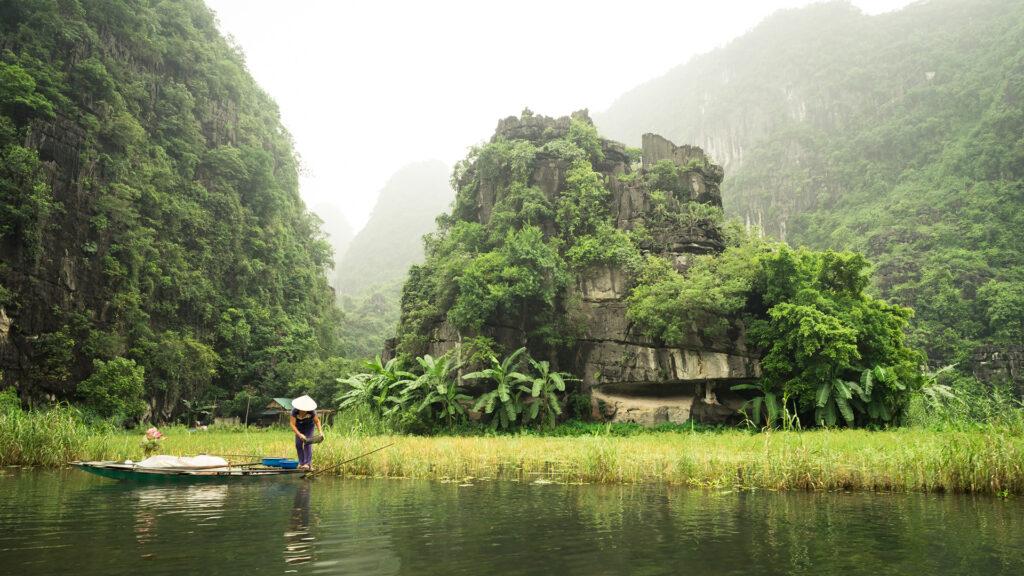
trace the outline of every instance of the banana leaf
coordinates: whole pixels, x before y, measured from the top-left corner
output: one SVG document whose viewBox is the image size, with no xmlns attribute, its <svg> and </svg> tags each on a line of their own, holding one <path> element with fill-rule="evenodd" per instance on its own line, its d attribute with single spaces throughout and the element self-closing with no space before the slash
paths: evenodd
<svg viewBox="0 0 1024 576">
<path fill-rule="evenodd" d="M 832 393 L 832 385 L 829 383 L 821 383 L 819 387 L 817 395 L 817 406 L 820 408 L 824 408 L 828 404 L 830 397 Z"/>
<path fill-rule="evenodd" d="M 516 407 L 510 402 L 504 403 L 505 411 L 508 416 L 508 421 L 514 421 L 516 416 Z"/>
<path fill-rule="evenodd" d="M 856 383 L 847 381 L 846 384 L 848 388 L 855 392 L 860 399 L 865 403 L 870 402 L 870 397 L 860 385 Z"/>
<path fill-rule="evenodd" d="M 854 424 L 854 413 L 847 398 L 837 395 L 835 398 L 835 402 L 842 416 L 849 426 Z"/>
<path fill-rule="evenodd" d="M 870 396 L 872 391 L 873 383 L 873 378 L 872 371 L 869 369 L 863 371 L 861 378 L 861 385 L 866 395 Z"/>
<path fill-rule="evenodd" d="M 767 409 L 767 424 L 771 425 L 777 420 L 781 411 L 776 394 L 770 392 L 765 394 L 765 405 Z"/>
</svg>

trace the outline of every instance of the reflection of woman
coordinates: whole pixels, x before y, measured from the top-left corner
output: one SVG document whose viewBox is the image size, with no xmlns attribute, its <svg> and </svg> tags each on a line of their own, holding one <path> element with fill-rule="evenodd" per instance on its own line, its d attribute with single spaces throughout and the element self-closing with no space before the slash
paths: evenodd
<svg viewBox="0 0 1024 576">
<path fill-rule="evenodd" d="M 289 529 L 285 534 L 285 561 L 289 564 L 301 564 L 313 560 L 312 549 L 313 538 L 309 530 L 310 524 L 310 482 L 302 482 L 296 491 L 289 523 Z"/>
<path fill-rule="evenodd" d="M 307 395 L 292 400 L 293 408 L 290 419 L 290 424 L 296 436 L 295 442 L 300 468 L 311 469 L 312 449 L 312 443 L 314 427 L 319 431 L 320 436 L 324 436 L 320 420 L 315 411 L 317 406 L 314 400 Z"/>
</svg>

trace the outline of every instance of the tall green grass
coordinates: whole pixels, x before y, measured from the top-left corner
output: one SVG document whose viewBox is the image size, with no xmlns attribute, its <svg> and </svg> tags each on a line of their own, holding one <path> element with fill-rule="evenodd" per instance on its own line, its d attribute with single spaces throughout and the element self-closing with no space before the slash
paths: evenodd
<svg viewBox="0 0 1024 576">
<path fill-rule="evenodd" d="M 0 410 L 0 465 L 20 464 L 54 466 L 62 465 L 83 452 L 88 439 L 96 433 L 83 423 L 77 410 L 66 406 L 58 406 L 45 411 L 22 412 L 18 409 Z"/>
<path fill-rule="evenodd" d="M 931 399 L 921 393 L 912 396 L 908 412 L 908 422 L 909 426 L 936 430 L 982 430 L 997 428 L 1024 436 L 1024 403 L 1009 383 L 984 384 L 973 378 L 954 375 L 947 381 L 950 396 Z"/>
<path fill-rule="evenodd" d="M 944 491 L 991 494 L 1024 494 L 1024 433 L 1009 425 L 969 429 L 817 430 L 753 434 L 742 430 L 688 431 L 682 429 L 618 436 L 611 427 L 584 426 L 581 435 L 565 437 L 527 435 L 422 437 L 379 434 L 371 424 L 346 423 L 328 431 L 328 439 L 314 449 L 314 465 L 332 473 L 359 476 L 445 480 L 484 479 L 603 483 L 664 483 L 710 489 Z M 56 466 L 75 460 L 142 459 L 141 434 L 86 426 L 69 407 L 40 412 L 0 414 L 0 464 Z M 293 435 L 287 430 L 242 429 L 203 432 L 168 427 L 159 452 L 182 455 L 203 453 L 227 455 L 233 463 L 253 461 L 264 455 L 287 456 L 294 454 Z M 345 460 L 392 442 L 393 447 L 340 466 Z"/>
</svg>

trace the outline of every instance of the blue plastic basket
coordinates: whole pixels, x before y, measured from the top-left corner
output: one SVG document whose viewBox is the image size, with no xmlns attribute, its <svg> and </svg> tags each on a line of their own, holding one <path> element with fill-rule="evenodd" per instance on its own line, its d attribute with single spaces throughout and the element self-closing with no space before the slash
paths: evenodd
<svg viewBox="0 0 1024 576">
<path fill-rule="evenodd" d="M 282 458 L 262 458 L 262 464 L 266 466 L 287 469 L 294 469 L 298 467 L 298 461 L 294 459 Z"/>
</svg>

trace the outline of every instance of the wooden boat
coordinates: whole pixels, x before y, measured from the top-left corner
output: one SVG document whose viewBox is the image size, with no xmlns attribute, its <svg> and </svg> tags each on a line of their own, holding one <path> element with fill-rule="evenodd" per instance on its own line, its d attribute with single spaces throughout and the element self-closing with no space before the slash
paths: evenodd
<svg viewBox="0 0 1024 576">
<path fill-rule="evenodd" d="M 102 477 L 125 481 L 146 482 L 180 482 L 217 481 L 247 479 L 301 478 L 310 472 L 306 470 L 261 466 L 226 466 L 206 468 L 149 468 L 138 466 L 137 464 L 117 461 L 76 461 L 70 463 L 79 469 Z"/>
</svg>

